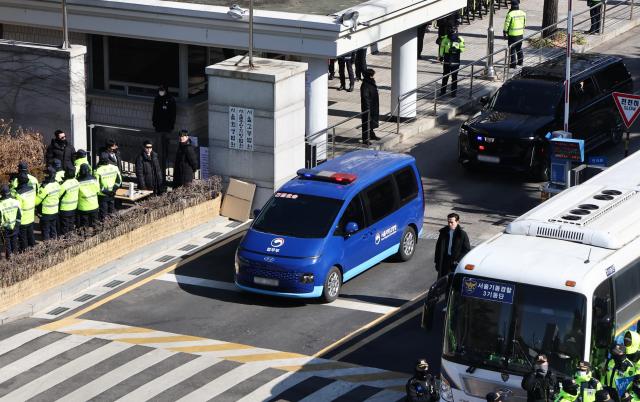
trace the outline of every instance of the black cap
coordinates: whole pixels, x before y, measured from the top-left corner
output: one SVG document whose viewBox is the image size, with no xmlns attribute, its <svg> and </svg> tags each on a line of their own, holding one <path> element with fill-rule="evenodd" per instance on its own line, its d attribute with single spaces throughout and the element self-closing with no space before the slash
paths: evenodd
<svg viewBox="0 0 640 402">
<path fill-rule="evenodd" d="M 74 178 L 76 174 L 75 169 L 76 168 L 71 167 L 67 167 L 65 170 L 65 179 L 69 179 Z"/>
<path fill-rule="evenodd" d="M 29 180 L 28 176 L 26 172 L 20 172 L 17 177 L 18 183 L 21 184 L 25 184 L 29 182 Z"/>
<path fill-rule="evenodd" d="M 86 156 L 87 154 L 85 150 L 81 149 L 78 149 L 76 153 L 77 158 L 87 157 Z"/>
<path fill-rule="evenodd" d="M 3 197 L 5 197 L 9 195 L 10 194 L 10 190 L 8 186 L 5 184 L 3 184 L 0 188 L 0 195 Z"/>
<path fill-rule="evenodd" d="M 426 359 L 422 358 L 416 362 L 415 370 L 419 372 L 427 372 L 429 369 L 429 365 Z"/>
<path fill-rule="evenodd" d="M 621 358 L 625 356 L 626 355 L 625 348 L 621 345 L 616 344 L 611 348 L 610 352 L 613 358 Z"/>
<path fill-rule="evenodd" d="M 578 385 L 576 382 L 573 378 L 569 378 L 562 381 L 562 390 L 566 392 L 573 395 L 577 395 L 578 391 Z"/>
<path fill-rule="evenodd" d="M 85 163 L 84 163 L 80 166 L 79 171 L 79 176 L 82 177 L 89 175 L 89 165 Z"/>
<path fill-rule="evenodd" d="M 511 4 L 512 6 L 515 5 L 519 5 L 520 3 L 520 1 L 518 0 L 511 0 Z"/>
<path fill-rule="evenodd" d="M 586 361 L 580 361 L 577 366 L 577 370 L 586 371 L 592 370 L 591 369 L 591 364 Z"/>
<path fill-rule="evenodd" d="M 28 166 L 27 162 L 23 161 L 20 161 L 18 165 L 18 171 L 28 171 Z"/>
<path fill-rule="evenodd" d="M 595 401 L 598 402 L 608 402 L 612 400 L 610 395 L 608 391 L 605 389 L 601 389 L 603 390 L 596 391 L 595 397 Z"/>
</svg>

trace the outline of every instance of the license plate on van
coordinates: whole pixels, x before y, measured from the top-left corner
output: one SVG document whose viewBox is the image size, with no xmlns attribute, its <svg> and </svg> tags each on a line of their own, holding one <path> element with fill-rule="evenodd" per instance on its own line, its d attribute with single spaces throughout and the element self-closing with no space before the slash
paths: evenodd
<svg viewBox="0 0 640 402">
<path fill-rule="evenodd" d="M 256 284 L 270 286 L 279 286 L 279 280 L 275 279 L 266 278 L 258 277 L 254 277 L 254 283 Z"/>
<path fill-rule="evenodd" d="M 500 163 L 500 158 L 496 156 L 484 155 L 481 154 L 477 156 L 478 161 L 492 163 L 496 164 Z"/>
</svg>

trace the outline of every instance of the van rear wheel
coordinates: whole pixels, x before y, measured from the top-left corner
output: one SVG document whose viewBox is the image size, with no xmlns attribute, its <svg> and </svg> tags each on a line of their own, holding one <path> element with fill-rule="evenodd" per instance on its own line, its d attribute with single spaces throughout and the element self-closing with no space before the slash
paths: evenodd
<svg viewBox="0 0 640 402">
<path fill-rule="evenodd" d="M 402 235 L 402 236 L 397 256 L 400 260 L 404 262 L 410 260 L 413 256 L 415 252 L 415 247 L 417 242 L 417 238 L 416 231 L 411 226 L 407 226 Z"/>
<path fill-rule="evenodd" d="M 330 303 L 336 300 L 339 295 L 342 283 L 342 276 L 340 270 L 334 266 L 329 271 L 326 276 L 323 288 L 323 292 L 321 297 L 322 301 L 326 303 Z"/>
</svg>

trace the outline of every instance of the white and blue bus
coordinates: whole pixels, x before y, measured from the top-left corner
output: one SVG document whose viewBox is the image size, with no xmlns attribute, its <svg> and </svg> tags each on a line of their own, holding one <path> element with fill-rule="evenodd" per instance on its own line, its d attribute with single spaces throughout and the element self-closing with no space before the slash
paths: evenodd
<svg viewBox="0 0 640 402">
<path fill-rule="evenodd" d="M 441 400 L 448 402 L 484 401 L 487 392 L 510 391 L 514 400 L 526 400 L 526 393 L 521 387 L 522 376 L 531 371 L 534 358 L 541 353 L 547 355 L 551 369 L 560 375 L 572 375 L 578 361 L 587 360 L 596 368 L 604 365 L 609 347 L 628 329 L 636 329 L 640 313 L 640 151 L 582 184 L 567 190 L 516 219 L 504 231 L 475 248 L 465 256 L 450 279 L 441 366 Z"/>
</svg>

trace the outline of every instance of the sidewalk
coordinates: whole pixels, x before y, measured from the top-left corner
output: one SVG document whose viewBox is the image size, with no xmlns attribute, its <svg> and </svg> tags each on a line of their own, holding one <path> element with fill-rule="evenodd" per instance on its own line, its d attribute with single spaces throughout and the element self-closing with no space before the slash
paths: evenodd
<svg viewBox="0 0 640 402">
<path fill-rule="evenodd" d="M 384 139 L 373 146 L 380 149 L 388 149 L 414 135 L 422 133 L 449 120 L 458 114 L 475 107 L 479 98 L 494 91 L 502 84 L 503 68 L 502 57 L 496 56 L 496 70 L 499 80 L 493 82 L 474 79 L 474 87 L 470 91 L 469 80 L 462 79 L 469 76 L 467 69 L 459 75 L 458 97 L 453 99 L 448 96 L 438 100 L 438 116 L 434 118 L 432 95 L 435 86 L 429 86 L 422 96 L 427 97 L 417 102 L 418 118 L 411 122 L 401 124 L 400 135 L 396 135 L 397 126 L 395 120 L 389 117 L 391 110 L 391 50 L 390 40 L 386 40 L 378 55 L 368 55 L 367 62 L 369 67 L 375 69 L 380 99 L 380 127 L 375 133 Z M 574 51 L 586 51 L 640 24 L 640 6 L 634 14 L 634 19 L 629 22 L 627 14 L 612 12 L 613 16 L 606 22 L 607 26 L 603 35 L 587 35 L 582 32 L 590 28 L 586 21 L 590 15 L 585 1 L 573 1 L 575 33 L 581 35 L 587 42 L 583 45 L 574 45 Z M 487 14 L 480 19 L 476 15 L 476 19 L 467 24 L 466 20 L 458 28 L 461 37 L 465 39 L 466 50 L 462 55 L 462 65 L 468 64 L 485 56 L 487 52 L 487 30 L 490 22 Z M 337 77 L 329 83 L 329 127 L 360 112 L 359 82 L 353 92 L 337 91 L 339 81 Z M 418 62 L 418 87 L 440 78 L 442 74 L 442 64 L 437 61 L 437 46 L 435 42 L 437 35 L 437 29 L 431 28 L 425 36 L 422 57 Z M 356 118 L 336 127 L 336 153 L 360 146 L 360 119 Z M 527 1 L 521 3 L 520 8 L 527 12 L 527 26 L 525 37 L 541 28 L 543 3 L 539 1 Z M 508 8 L 504 7 L 494 13 L 495 50 L 505 49 L 507 41 L 502 38 L 502 27 Z M 525 64 L 534 65 L 552 56 L 564 54 L 564 48 L 556 48 L 541 54 L 532 50 L 527 53 L 527 43 L 523 47 L 525 54 Z M 567 0 L 560 0 L 558 17 L 559 21 L 567 17 Z M 560 23 L 559 28 L 564 29 L 565 23 Z"/>
</svg>

